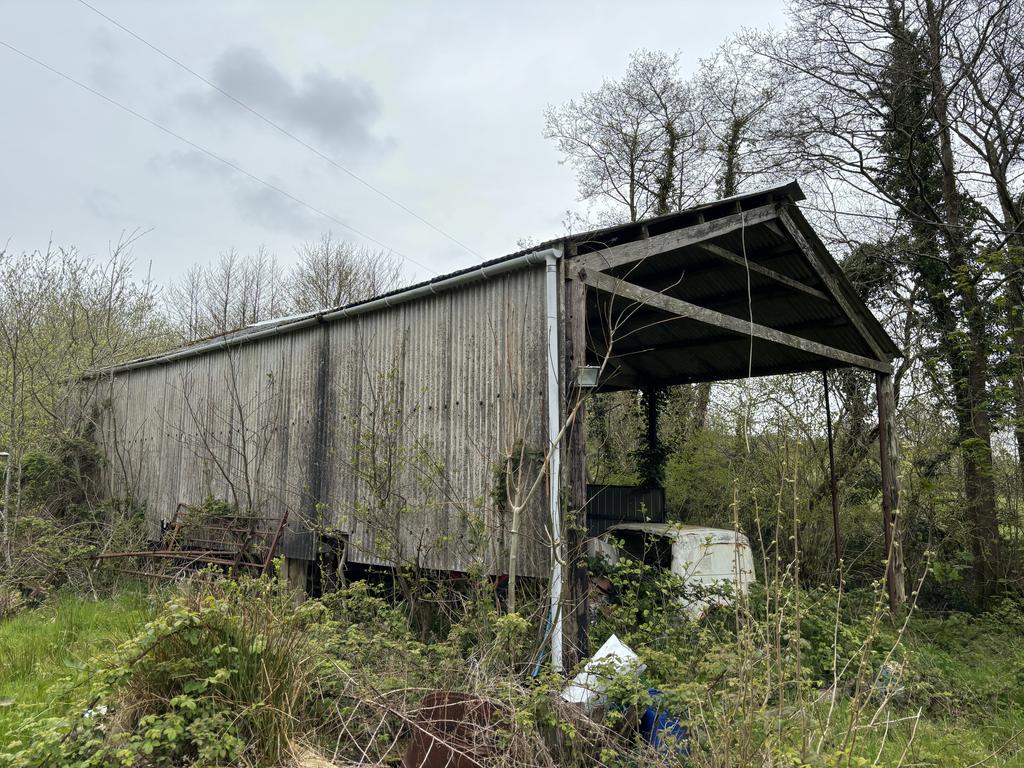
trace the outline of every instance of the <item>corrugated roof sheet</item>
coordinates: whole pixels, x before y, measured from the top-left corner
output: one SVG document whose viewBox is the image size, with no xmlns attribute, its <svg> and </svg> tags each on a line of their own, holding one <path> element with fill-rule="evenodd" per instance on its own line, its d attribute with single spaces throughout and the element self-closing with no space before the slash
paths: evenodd
<svg viewBox="0 0 1024 768">
<path fill-rule="evenodd" d="M 664 252 L 607 271 L 627 281 L 742 320 L 747 320 L 864 357 L 879 359 L 872 342 L 887 360 L 901 353 L 858 295 L 794 203 L 803 196 L 794 184 L 704 207 L 701 222 L 774 202 L 783 205 L 824 270 L 824 276 L 810 261 L 793 236 L 773 219 L 707 238 L 702 243 Z M 836 360 L 694 321 L 601 292 L 588 292 L 589 360 L 596 365 L 609 353 L 609 367 L 602 385 L 606 388 L 633 388 L 640 382 L 653 386 L 842 367 Z M 719 258 L 701 247 L 709 242 L 823 293 L 820 297 L 797 291 L 771 278 Z M 693 212 L 684 212 L 673 217 L 664 217 L 646 228 L 650 236 L 668 231 Z M 862 333 L 834 296 L 827 282 L 832 282 L 867 333 Z M 614 317 L 627 319 L 610 332 Z"/>
</svg>

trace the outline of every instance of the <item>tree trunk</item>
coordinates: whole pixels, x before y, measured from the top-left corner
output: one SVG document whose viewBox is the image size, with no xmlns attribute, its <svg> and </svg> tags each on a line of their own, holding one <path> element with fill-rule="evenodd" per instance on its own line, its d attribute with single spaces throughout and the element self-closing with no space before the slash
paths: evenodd
<svg viewBox="0 0 1024 768">
<path fill-rule="evenodd" d="M 906 592 L 902 548 L 902 516 L 899 509 L 900 494 L 898 448 L 895 426 L 895 402 L 892 375 L 878 373 L 876 377 L 876 392 L 878 408 L 880 463 L 882 492 L 883 526 L 886 555 L 886 580 L 890 609 L 895 611 L 906 602 Z"/>
<path fill-rule="evenodd" d="M 687 439 L 692 439 L 705 429 L 706 424 L 712 386 L 712 382 L 705 382 L 694 385 L 695 392 L 693 409 L 689 426 Z"/>
<path fill-rule="evenodd" d="M 960 449 L 963 460 L 967 514 L 971 525 L 971 548 L 974 574 L 980 600 L 985 604 L 998 590 L 998 581 L 1001 575 L 1000 560 L 1000 540 L 994 483 L 991 441 L 991 421 L 986 407 L 970 407 L 965 404 L 960 407 Z M 981 398 L 982 403 L 988 402 L 984 376 L 987 372 L 980 366 L 972 366 L 966 385 L 957 388 L 962 391 L 961 398 Z"/>
<path fill-rule="evenodd" d="M 1012 387 L 1014 401 L 1013 416 L 1013 427 L 1017 450 L 1018 466 L 1020 475 L 1024 480 L 1024 282 L 1018 279 L 1008 279 L 1007 284 L 1007 293 L 1009 298 L 1008 321 L 1010 328 Z"/>
<path fill-rule="evenodd" d="M 970 274 L 968 256 L 971 245 L 962 226 L 962 196 L 958 188 L 949 109 L 948 90 L 942 69 L 944 44 L 941 15 L 946 8 L 937 8 L 934 0 L 924 0 L 924 18 L 929 50 L 929 75 L 933 114 L 937 124 L 942 171 L 941 188 L 943 218 L 938 230 L 947 254 L 952 292 L 960 303 L 964 327 L 955 321 L 949 299 L 933 293 L 930 299 L 933 306 L 942 305 L 948 322 L 939 324 L 942 335 L 940 343 L 952 373 L 964 477 L 967 513 L 971 527 L 971 543 L 974 574 L 979 597 L 983 604 L 997 591 L 1000 568 L 1000 546 L 992 459 L 990 402 L 988 390 L 989 356 L 987 309 L 979 298 L 975 276 Z"/>
</svg>

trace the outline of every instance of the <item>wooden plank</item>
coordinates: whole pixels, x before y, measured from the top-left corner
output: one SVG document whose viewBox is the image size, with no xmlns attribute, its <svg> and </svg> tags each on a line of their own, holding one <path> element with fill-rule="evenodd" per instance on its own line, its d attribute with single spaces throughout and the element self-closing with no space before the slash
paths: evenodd
<svg viewBox="0 0 1024 768">
<path fill-rule="evenodd" d="M 779 214 L 777 204 L 768 204 L 739 213 L 632 242 L 608 248 L 579 256 L 573 260 L 582 267 L 605 270 L 635 262 L 664 253 L 700 243 L 711 238 L 776 218 Z"/>
<path fill-rule="evenodd" d="M 881 347 L 867 328 L 860 315 L 859 308 L 855 308 L 846 297 L 845 293 L 835 276 L 827 269 L 815 250 L 806 239 L 796 223 L 784 209 L 780 207 L 779 214 L 779 220 L 788 233 L 796 243 L 835 301 L 848 317 L 850 321 L 871 348 L 879 360 L 888 360 L 887 356 Z"/>
<path fill-rule="evenodd" d="M 589 272 L 585 270 L 577 270 L 578 276 L 584 283 L 598 289 L 644 305 L 699 322 L 728 330 L 744 336 L 750 336 L 863 368 L 891 374 L 891 366 L 886 362 L 858 355 L 765 326 L 711 310 L 622 280 L 602 272 Z"/>
<path fill-rule="evenodd" d="M 711 243 L 700 243 L 698 247 L 705 251 L 714 255 L 723 260 L 763 276 L 792 289 L 816 298 L 828 301 L 830 297 L 826 293 L 757 263 L 732 252 L 718 245 Z"/>
</svg>

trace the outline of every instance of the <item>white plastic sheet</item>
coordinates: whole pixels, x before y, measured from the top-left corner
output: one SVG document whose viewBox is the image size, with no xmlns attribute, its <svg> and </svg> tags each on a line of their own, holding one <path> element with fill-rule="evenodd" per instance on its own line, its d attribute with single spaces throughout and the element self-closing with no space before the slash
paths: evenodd
<svg viewBox="0 0 1024 768">
<path fill-rule="evenodd" d="M 645 668 L 636 653 L 613 634 L 608 639 L 586 664 L 584 668 L 563 691 L 561 695 L 565 701 L 581 705 L 587 712 L 604 703 L 607 686 L 613 676 L 619 674 L 640 674 Z"/>
</svg>

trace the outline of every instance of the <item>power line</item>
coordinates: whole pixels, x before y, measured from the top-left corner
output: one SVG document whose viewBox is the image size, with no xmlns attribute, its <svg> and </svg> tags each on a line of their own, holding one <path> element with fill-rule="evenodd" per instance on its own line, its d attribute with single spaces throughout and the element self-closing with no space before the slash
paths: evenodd
<svg viewBox="0 0 1024 768">
<path fill-rule="evenodd" d="M 78 0 L 81 4 L 137 40 L 158 54 L 201 81 L 285 136 L 291 139 L 361 184 L 477 258 L 483 258 L 476 251 L 443 229 L 428 220 L 398 200 L 282 126 L 171 55 L 84 0 Z"/>
<path fill-rule="evenodd" d="M 252 173 L 120 102 L 0 39 L 0 45 L 54 74 L 100 98 L 127 113 L 167 134 L 252 180 L 352 232 L 361 238 L 378 246 L 406 261 L 436 275 L 436 271 L 353 226 L 346 223 L 332 214 L 309 203 L 278 186 Z"/>
<path fill-rule="evenodd" d="M 968 224 L 960 224 L 952 225 L 916 216 L 910 216 L 911 221 L 943 228 L 952 228 L 974 231 L 976 230 L 986 234 L 1008 237 L 1022 234 L 1020 232 L 1004 230 L 997 227 L 981 226 L 976 226 Z M 871 219 L 891 223 L 895 223 L 899 220 L 899 216 L 888 216 L 878 213 L 824 208 L 805 203 L 799 204 L 800 208 L 828 214 L 835 216 L 846 216 Z"/>
</svg>

